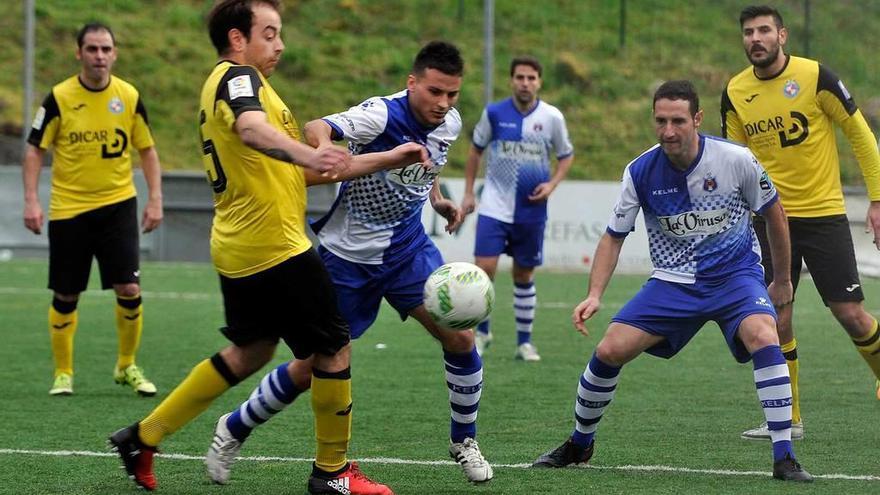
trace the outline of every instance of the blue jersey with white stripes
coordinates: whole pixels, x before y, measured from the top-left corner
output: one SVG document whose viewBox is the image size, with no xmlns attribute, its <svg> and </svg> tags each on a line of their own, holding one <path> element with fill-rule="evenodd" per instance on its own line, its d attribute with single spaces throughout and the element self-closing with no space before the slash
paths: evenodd
<svg viewBox="0 0 880 495">
<path fill-rule="evenodd" d="M 777 191 L 761 165 L 747 148 L 718 138 L 699 135 L 699 153 L 687 170 L 681 171 L 673 167 L 660 145 L 655 145 L 628 164 L 623 174 L 622 189 L 606 232 L 613 236 L 622 238 L 633 229 L 639 208 L 643 211 L 653 266 L 652 277 L 676 283 L 692 283 L 696 280 L 714 280 L 744 269 L 760 270 L 760 248 L 751 225 L 751 211 L 760 213 L 778 200 Z"/>
<path fill-rule="evenodd" d="M 557 108 L 540 100 L 530 112 L 523 114 L 516 107 L 512 99 L 508 98 L 487 106 L 474 130 L 473 143 L 478 149 L 487 151 L 487 162 L 485 179 L 478 213 L 508 223 L 531 222 L 544 222 L 547 217 L 547 201 L 531 202 L 528 198 L 539 184 L 549 181 L 550 175 L 551 153 L 555 153 L 556 159 L 563 159 L 574 153 L 563 115 Z"/>
<path fill-rule="evenodd" d="M 435 127 L 425 127 L 417 121 L 409 107 L 408 92 L 405 90 L 386 97 L 373 97 L 346 111 L 323 118 L 333 129 L 334 138 L 346 139 L 352 153 L 357 154 L 389 150 L 403 143 L 415 142 L 426 146 L 434 165 L 431 170 L 425 170 L 419 162 L 402 168 L 380 172 L 343 182 L 331 210 L 313 225 L 321 244 L 332 253 L 353 263 L 378 264 L 397 261 L 409 256 L 430 241 L 421 222 L 421 211 L 437 176 L 447 162 L 447 149 L 459 135 L 461 128 L 461 117 L 456 109 L 450 109 L 443 123 Z"/>
</svg>

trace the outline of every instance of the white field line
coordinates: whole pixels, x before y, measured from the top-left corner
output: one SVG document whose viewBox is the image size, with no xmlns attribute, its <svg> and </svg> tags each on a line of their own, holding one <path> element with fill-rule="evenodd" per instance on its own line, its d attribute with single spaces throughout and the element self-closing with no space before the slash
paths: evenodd
<svg viewBox="0 0 880 495">
<path fill-rule="evenodd" d="M 583 469 L 650 472 L 662 472 L 730 476 L 760 476 L 769 477 L 772 473 L 761 471 L 743 471 L 720 469 L 698 469 L 683 467 L 656 465 L 625 465 L 617 466 L 587 465 Z M 0 448 L 0 455 L 71 457 L 79 456 L 86 457 L 117 457 L 116 453 L 108 452 L 62 450 L 57 451 Z M 394 458 L 378 457 L 358 459 L 360 462 L 378 464 L 414 465 L 423 466 L 449 466 L 456 465 L 454 461 L 442 460 L 429 461 Z M 298 463 L 313 462 L 313 458 L 306 458 L 275 456 L 248 456 L 236 458 L 240 461 L 261 462 L 293 462 Z M 814 478 L 823 479 L 861 481 L 880 481 L 880 476 L 868 475 L 824 474 L 813 474 Z M 178 460 L 204 461 L 205 457 L 201 456 L 182 454 L 156 454 L 163 459 Z M 523 463 L 521 464 L 492 464 L 496 468 L 527 469 L 531 464 Z"/>
</svg>

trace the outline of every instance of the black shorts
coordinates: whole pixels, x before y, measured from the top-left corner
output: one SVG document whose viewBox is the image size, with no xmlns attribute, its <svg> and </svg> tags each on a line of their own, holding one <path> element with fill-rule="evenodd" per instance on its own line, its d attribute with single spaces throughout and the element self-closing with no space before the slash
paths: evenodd
<svg viewBox="0 0 880 495">
<path fill-rule="evenodd" d="M 304 359 L 316 353 L 332 356 L 351 341 L 349 327 L 339 313 L 336 296 L 330 277 L 320 257 L 314 249 L 309 250 L 273 267 L 246 277 L 231 278 L 220 275 L 220 281 L 227 327 L 220 330 L 233 343 L 240 346 L 259 340 L 284 340 L 298 359 Z"/>
<path fill-rule="evenodd" d="M 803 261 L 808 268 L 820 295 L 827 307 L 829 302 L 861 302 L 864 298 L 859 277 L 849 223 L 845 214 L 813 218 L 788 218 L 791 242 L 791 274 L 793 287 L 797 288 Z M 756 216 L 754 226 L 762 251 L 762 261 L 765 271 L 765 281 L 769 284 L 773 277 L 773 273 L 770 247 L 767 239 L 765 223 L 762 218 Z"/>
<path fill-rule="evenodd" d="M 60 294 L 78 294 L 87 289 L 93 256 L 98 261 L 103 289 L 110 289 L 115 284 L 139 283 L 139 236 L 136 197 L 89 211 L 68 219 L 50 221 L 48 226 L 49 246 L 49 288 Z"/>
</svg>

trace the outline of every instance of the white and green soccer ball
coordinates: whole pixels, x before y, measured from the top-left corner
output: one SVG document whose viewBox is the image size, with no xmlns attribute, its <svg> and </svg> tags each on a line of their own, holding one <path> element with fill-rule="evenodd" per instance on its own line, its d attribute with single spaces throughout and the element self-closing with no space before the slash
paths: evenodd
<svg viewBox="0 0 880 495">
<path fill-rule="evenodd" d="M 488 317 L 494 306 L 495 298 L 493 282 L 483 270 L 475 265 L 465 262 L 452 262 L 438 268 L 428 278 L 424 287 L 424 303 L 428 312 L 435 322 L 444 327 L 456 330 L 466 330 L 474 327 Z"/>
</svg>

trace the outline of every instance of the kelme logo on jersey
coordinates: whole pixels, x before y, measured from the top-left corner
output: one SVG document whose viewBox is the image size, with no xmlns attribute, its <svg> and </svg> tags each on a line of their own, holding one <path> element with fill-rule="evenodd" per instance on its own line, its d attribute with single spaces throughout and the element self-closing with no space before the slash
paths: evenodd
<svg viewBox="0 0 880 495">
<path fill-rule="evenodd" d="M 784 85 L 783 90 L 783 95 L 788 98 L 795 98 L 799 94 L 800 88 L 799 84 L 794 80 L 787 80 Z"/>
<path fill-rule="evenodd" d="M 728 224 L 729 218 L 728 210 L 720 209 L 719 210 L 697 211 L 690 211 L 671 216 L 662 216 L 657 218 L 662 230 L 667 233 L 675 237 L 685 237 L 701 235 L 709 235 L 714 234 L 720 231 Z"/>
<path fill-rule="evenodd" d="M 108 104 L 108 108 L 111 113 L 118 114 L 122 113 L 124 110 L 124 105 L 122 101 L 117 97 L 113 97 Z"/>
</svg>

